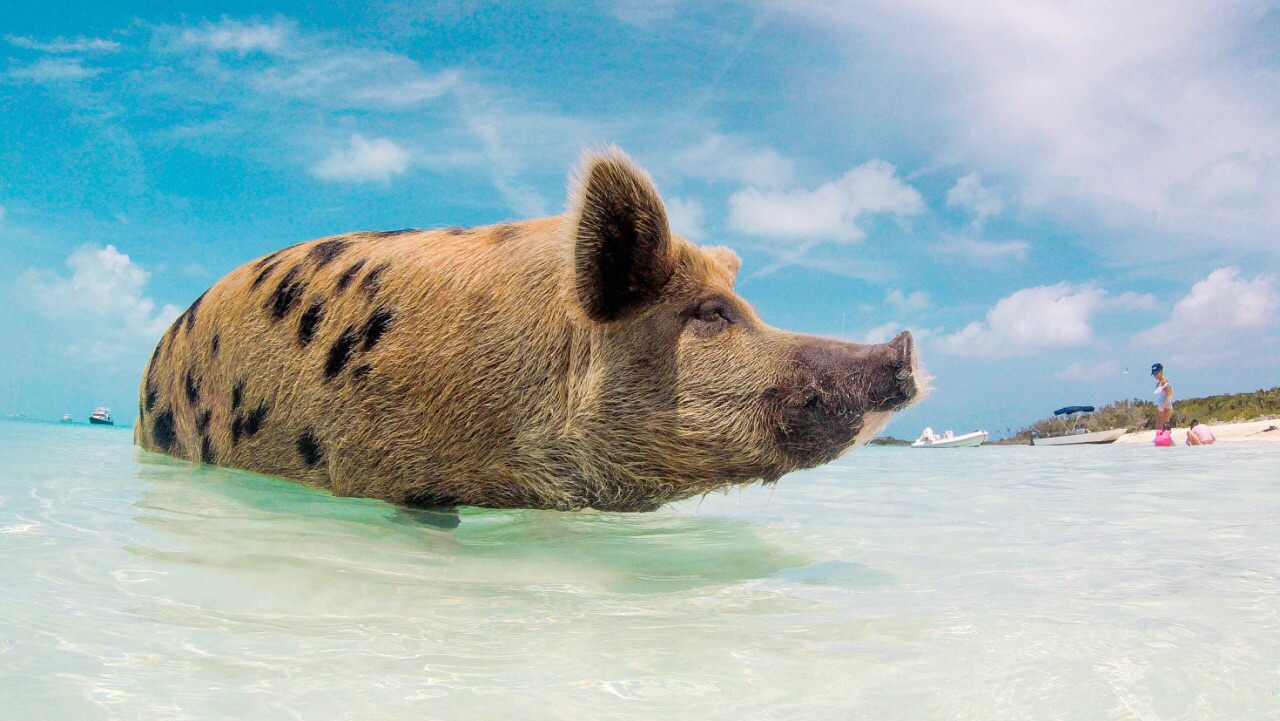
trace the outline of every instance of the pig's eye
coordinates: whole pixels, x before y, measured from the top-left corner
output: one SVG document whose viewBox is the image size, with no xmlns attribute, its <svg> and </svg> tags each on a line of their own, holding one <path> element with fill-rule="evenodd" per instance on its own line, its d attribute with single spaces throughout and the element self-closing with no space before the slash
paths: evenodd
<svg viewBox="0 0 1280 721">
<path fill-rule="evenodd" d="M 732 323 L 732 315 L 726 304 L 721 299 L 711 299 L 700 303 L 686 312 L 690 329 L 700 333 L 716 333 L 725 329 Z"/>
</svg>

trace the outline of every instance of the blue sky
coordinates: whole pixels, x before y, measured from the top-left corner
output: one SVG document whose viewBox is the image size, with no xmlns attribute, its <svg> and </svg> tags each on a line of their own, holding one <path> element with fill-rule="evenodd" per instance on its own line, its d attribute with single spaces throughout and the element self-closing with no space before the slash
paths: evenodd
<svg viewBox="0 0 1280 721">
<path fill-rule="evenodd" d="M 1280 6 L 1273 2 L 1056 2 L 997 0 L 976 6 L 944 0 L 703 2 L 614 0 L 535 4 L 390 0 L 370 3 L 59 3 L 58 9 L 12 8 L 0 20 L 0 341 L 0 411 L 49 418 L 109 404 L 128 423 L 145 359 L 168 322 L 224 273 L 279 246 L 351 230 L 481 224 L 558 213 L 564 206 L 565 179 L 584 147 L 616 142 L 652 173 L 667 201 L 675 229 L 699 243 L 731 245 L 745 259 L 738 289 L 774 326 L 856 340 L 885 340 L 904 327 L 914 330 L 937 389 L 888 428 L 910 438 L 924 426 L 1005 433 L 1063 405 L 1152 396 L 1148 365 L 1164 361 L 1179 397 L 1249 390 L 1280 384 Z"/>
</svg>

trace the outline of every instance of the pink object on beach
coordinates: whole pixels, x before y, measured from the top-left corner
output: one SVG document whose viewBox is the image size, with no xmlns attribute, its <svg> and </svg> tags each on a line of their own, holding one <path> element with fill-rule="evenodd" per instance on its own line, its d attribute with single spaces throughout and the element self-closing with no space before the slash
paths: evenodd
<svg viewBox="0 0 1280 721">
<path fill-rule="evenodd" d="M 1171 431 L 1166 429 L 1158 429 L 1155 434 L 1154 445 L 1167 447 L 1173 445 Z"/>
<path fill-rule="evenodd" d="M 1188 432 L 1194 433 L 1202 443 L 1211 443 L 1216 440 L 1216 438 L 1209 427 L 1205 424 L 1198 424 Z"/>
</svg>

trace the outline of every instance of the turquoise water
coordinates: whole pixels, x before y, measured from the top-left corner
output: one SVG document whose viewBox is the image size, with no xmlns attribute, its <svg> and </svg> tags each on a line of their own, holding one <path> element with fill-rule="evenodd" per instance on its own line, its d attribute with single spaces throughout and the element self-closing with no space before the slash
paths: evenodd
<svg viewBox="0 0 1280 721">
<path fill-rule="evenodd" d="M 463 510 L 454 530 L 367 499 L 337 499 L 282 481 L 171 460 L 134 449 L 129 430 L 0 421 L 0 719 L 656 719 L 1275 719 L 1280 711 L 1280 443 L 1158 449 L 1143 445 L 1089 448 L 863 449 L 828 467 L 786 477 L 774 488 L 752 487 L 639 515 Z"/>
</svg>

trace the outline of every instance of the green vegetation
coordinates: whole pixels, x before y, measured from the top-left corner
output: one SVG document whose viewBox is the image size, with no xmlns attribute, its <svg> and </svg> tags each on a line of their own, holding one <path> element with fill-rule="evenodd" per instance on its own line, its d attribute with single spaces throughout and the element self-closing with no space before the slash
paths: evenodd
<svg viewBox="0 0 1280 721">
<path fill-rule="evenodd" d="M 1271 417 L 1280 416 L 1280 387 L 1248 393 L 1228 394 L 1182 400 L 1175 400 L 1171 422 L 1174 427 L 1185 427 L 1193 418 L 1209 424 L 1247 421 Z M 1097 410 L 1081 424 L 1092 430 L 1103 430 L 1112 428 L 1125 427 L 1131 430 L 1154 430 L 1156 405 L 1150 401 L 1134 399 L 1117 401 Z M 1010 438 L 995 442 L 1001 444 L 1027 443 L 1033 429 L 1045 435 L 1058 435 L 1067 427 L 1061 419 L 1050 417 L 1039 421 L 1019 431 Z"/>
<path fill-rule="evenodd" d="M 908 440 L 897 439 L 897 438 L 890 436 L 879 436 L 868 442 L 868 445 L 883 446 L 910 446 L 912 442 Z"/>
</svg>

